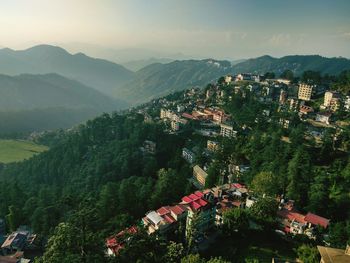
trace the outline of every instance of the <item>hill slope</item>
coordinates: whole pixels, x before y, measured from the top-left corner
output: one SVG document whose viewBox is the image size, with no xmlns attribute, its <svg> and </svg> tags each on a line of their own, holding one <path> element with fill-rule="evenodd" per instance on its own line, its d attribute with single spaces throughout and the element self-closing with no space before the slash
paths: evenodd
<svg viewBox="0 0 350 263">
<path fill-rule="evenodd" d="M 68 79 L 56 74 L 48 74 L 46 75 L 21 75 L 12 77 L 4 75 L 0 75 L 0 133 L 25 132 L 61 128 L 67 128 L 93 117 L 103 112 L 108 112 L 120 109 L 127 106 L 122 101 L 116 101 L 101 93 L 76 81 Z"/>
<path fill-rule="evenodd" d="M 296 55 L 292 56 L 287 56 L 280 58 L 276 58 L 269 56 L 264 56 L 247 60 L 237 64 L 234 67 L 234 73 L 245 72 L 258 73 L 263 74 L 267 72 L 275 72 L 277 75 L 288 69 L 293 71 L 296 75 L 300 75 L 303 72 L 307 70 L 319 71 L 323 74 L 338 74 L 342 71 L 346 69 L 350 69 L 350 60 L 343 58 L 328 58 L 316 55 Z"/>
<path fill-rule="evenodd" d="M 204 85 L 214 80 L 223 75 L 230 73 L 232 68 L 230 62 L 226 61 L 204 60 L 186 60 L 182 61 L 176 61 L 166 64 L 162 64 L 158 63 L 150 65 L 136 72 L 133 80 L 124 85 L 122 89 L 118 90 L 117 96 L 128 100 L 134 103 L 141 103 L 149 100 L 153 98 L 165 95 L 175 91 L 182 90 L 194 86 L 199 86 Z"/>
<path fill-rule="evenodd" d="M 323 74 L 337 74 L 346 69 L 350 69 L 350 60 L 343 58 L 327 58 L 315 55 L 311 56 L 288 56 L 280 58 L 275 58 L 266 56 L 245 60 L 239 63 L 230 63 L 229 61 L 203 60 L 190 60 L 176 61 L 165 64 L 156 63 L 145 67 L 135 73 L 133 80 L 127 83 L 120 89 L 115 92 L 116 96 L 129 100 L 132 103 L 141 103 L 149 100 L 153 98 L 162 96 L 172 92 L 185 89 L 194 86 L 199 86 L 204 85 L 226 74 L 235 74 L 245 72 L 258 73 L 263 74 L 270 71 L 274 72 L 278 75 L 288 68 L 298 75 L 307 70 L 319 71 Z"/>
<path fill-rule="evenodd" d="M 9 49 L 0 49 L 0 73 L 10 75 L 16 75 L 25 73 L 32 74 L 39 74 L 56 73 L 66 77 L 74 79 L 86 85 L 94 88 L 106 94 L 113 94 L 113 90 L 132 78 L 133 72 L 115 63 L 105 60 L 92 58 L 80 53 L 72 55 L 62 48 L 48 45 L 40 45 L 24 50 L 17 51 Z"/>
</svg>

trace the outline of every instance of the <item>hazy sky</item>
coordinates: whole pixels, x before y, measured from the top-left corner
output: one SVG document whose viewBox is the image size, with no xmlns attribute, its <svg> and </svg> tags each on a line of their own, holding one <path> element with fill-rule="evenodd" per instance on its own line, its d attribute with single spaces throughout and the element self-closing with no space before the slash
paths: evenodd
<svg viewBox="0 0 350 263">
<path fill-rule="evenodd" d="M 350 0 L 173 0 L 18 0 L 0 0 L 0 46 L 21 49 L 37 44 L 59 44 L 75 51 L 79 49 L 84 52 L 95 50 L 96 54 L 104 48 L 115 49 L 133 48 L 154 50 L 168 54 L 180 52 L 190 56 L 238 59 L 258 56 L 266 54 L 277 56 L 292 54 L 319 54 L 327 56 L 339 56 L 350 57 Z"/>
</svg>

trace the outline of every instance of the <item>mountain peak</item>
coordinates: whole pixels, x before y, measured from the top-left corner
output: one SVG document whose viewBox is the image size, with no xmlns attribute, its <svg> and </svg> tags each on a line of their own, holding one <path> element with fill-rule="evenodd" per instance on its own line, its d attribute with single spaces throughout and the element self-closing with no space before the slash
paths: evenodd
<svg viewBox="0 0 350 263">
<path fill-rule="evenodd" d="M 44 44 L 38 45 L 37 45 L 22 51 L 33 53 L 45 53 L 62 54 L 69 54 L 66 50 L 60 47 L 51 45 Z"/>
</svg>

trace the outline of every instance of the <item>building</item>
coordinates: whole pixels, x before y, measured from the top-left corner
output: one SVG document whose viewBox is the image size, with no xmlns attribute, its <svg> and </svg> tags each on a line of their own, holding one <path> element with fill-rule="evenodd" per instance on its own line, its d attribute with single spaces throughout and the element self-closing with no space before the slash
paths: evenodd
<svg viewBox="0 0 350 263">
<path fill-rule="evenodd" d="M 194 163 L 196 157 L 194 153 L 187 148 L 183 148 L 182 151 L 182 156 L 187 162 L 191 164 Z"/>
<path fill-rule="evenodd" d="M 321 256 L 321 258 L 320 263 L 349 263 L 350 261 L 350 248 L 348 245 L 345 250 L 328 247 L 321 246 L 317 246 L 317 248 Z"/>
<path fill-rule="evenodd" d="M 350 111 L 350 96 L 346 96 L 345 100 L 344 101 L 344 107 L 346 111 Z"/>
<path fill-rule="evenodd" d="M 175 226 L 177 222 L 181 220 L 186 218 L 187 212 L 187 207 L 182 204 L 178 204 L 174 206 L 164 206 L 155 211 L 151 211 L 146 214 L 146 216 L 141 220 L 148 234 L 153 234 L 151 233 L 157 232 L 161 234 L 164 234 Z"/>
<path fill-rule="evenodd" d="M 188 209 L 188 212 L 186 222 L 186 237 L 188 237 L 192 234 L 190 229 L 196 228 L 197 232 L 202 233 L 214 226 L 216 210 L 214 205 L 209 202 L 210 194 L 203 194 L 200 190 L 190 195 L 183 197 L 181 204 L 186 205 Z"/>
<path fill-rule="evenodd" d="M 329 107 L 331 104 L 331 100 L 335 98 L 339 98 L 339 94 L 336 92 L 332 91 L 329 91 L 325 92 L 324 98 L 324 102 L 323 104 L 325 107 Z"/>
<path fill-rule="evenodd" d="M 299 84 L 298 97 L 298 99 L 306 101 L 310 101 L 313 93 L 313 89 L 315 89 L 315 87 L 314 85 L 304 84 Z"/>
<path fill-rule="evenodd" d="M 287 91 L 286 91 L 282 89 L 280 90 L 279 103 L 281 104 L 285 104 L 285 103 L 287 100 Z"/>
<path fill-rule="evenodd" d="M 27 232 L 23 232 L 17 231 L 19 232 L 14 232 L 8 236 L 4 242 L 1 247 L 2 250 L 5 255 L 12 254 L 17 251 L 22 251 L 26 245 L 27 239 L 29 235 L 29 233 Z"/>
<path fill-rule="evenodd" d="M 226 124 L 221 124 L 220 126 L 221 130 L 220 131 L 220 135 L 224 137 L 236 137 L 237 133 L 238 132 L 234 130 L 233 126 Z"/>
<path fill-rule="evenodd" d="M 219 150 L 219 143 L 215 141 L 209 140 L 207 142 L 207 149 L 210 151 L 215 152 Z"/>
<path fill-rule="evenodd" d="M 299 113 L 303 115 L 306 115 L 314 112 L 314 109 L 312 107 L 305 105 L 300 105 L 299 109 Z"/>
<path fill-rule="evenodd" d="M 330 124 L 330 119 L 332 115 L 330 112 L 325 112 L 321 113 L 317 113 L 316 116 L 316 121 L 321 122 L 326 124 Z"/>
<path fill-rule="evenodd" d="M 232 82 L 233 78 L 231 75 L 226 75 L 225 78 L 225 82 L 226 84 L 230 84 Z"/>
<path fill-rule="evenodd" d="M 197 165 L 193 167 L 193 176 L 196 181 L 203 187 L 205 186 L 206 181 L 208 174 L 199 166 Z"/>
<path fill-rule="evenodd" d="M 126 229 L 106 239 L 107 255 L 110 256 L 114 256 L 118 255 L 120 250 L 131 240 L 130 235 L 134 234 L 138 232 L 138 230 L 136 226 L 132 226 L 132 227 Z"/>
</svg>

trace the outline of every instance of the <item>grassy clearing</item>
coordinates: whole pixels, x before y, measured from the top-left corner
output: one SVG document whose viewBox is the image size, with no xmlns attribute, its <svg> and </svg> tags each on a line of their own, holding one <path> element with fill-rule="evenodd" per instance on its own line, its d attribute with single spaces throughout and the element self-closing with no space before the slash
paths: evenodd
<svg viewBox="0 0 350 263">
<path fill-rule="evenodd" d="M 0 140 L 0 163 L 8 163 L 22 161 L 26 159 L 28 159 L 34 155 L 44 151 L 48 150 L 48 147 L 41 145 L 36 144 L 30 141 L 18 140 Z"/>
</svg>

